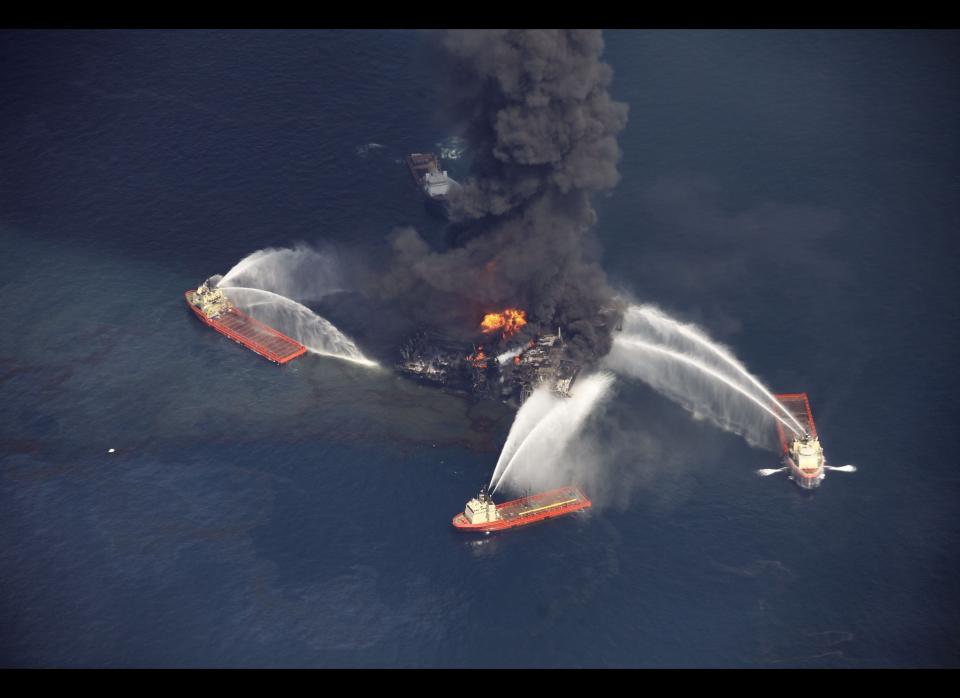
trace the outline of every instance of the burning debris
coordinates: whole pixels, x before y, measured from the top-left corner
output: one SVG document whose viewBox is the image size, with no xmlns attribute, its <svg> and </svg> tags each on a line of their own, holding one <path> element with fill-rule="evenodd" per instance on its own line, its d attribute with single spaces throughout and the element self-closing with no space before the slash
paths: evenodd
<svg viewBox="0 0 960 698">
<path fill-rule="evenodd" d="M 570 358 L 559 327 L 556 334 L 544 334 L 516 342 L 510 341 L 525 323 L 523 310 L 509 310 L 502 313 L 487 314 L 480 326 L 481 334 L 491 334 L 503 328 L 500 338 L 494 345 L 475 344 L 468 353 L 462 343 L 435 332 L 421 330 L 403 346 L 398 369 L 403 373 L 426 383 L 464 394 L 497 400 L 516 405 L 522 404 L 539 385 L 548 384 L 557 395 L 569 397 L 574 382 L 581 369 L 580 364 Z M 504 324 L 496 325 L 488 319 L 496 317 L 504 319 Z M 503 351 L 497 356 L 493 350 L 498 348 Z"/>
<path fill-rule="evenodd" d="M 473 153 L 469 177 L 445 194 L 454 235 L 445 249 L 435 249 L 412 227 L 395 230 L 391 235 L 392 256 L 383 269 L 369 276 L 371 295 L 401 308 L 416 334 L 401 347 L 400 371 L 419 380 L 454 391 L 520 404 L 541 384 L 549 384 L 556 393 L 568 396 L 580 371 L 594 365 L 611 350 L 613 329 L 621 322 L 624 309 L 604 275 L 593 230 L 598 219 L 589 197 L 616 186 L 621 153 L 616 138 L 627 122 L 627 106 L 610 98 L 611 67 L 602 61 L 603 41 L 599 30 L 467 30 L 439 34 L 452 81 L 446 113 L 459 120 Z M 472 313 L 483 307 L 482 320 Z"/>
<path fill-rule="evenodd" d="M 483 369 L 487 369 L 488 358 L 485 354 L 482 347 L 475 348 L 475 353 L 468 356 L 466 358 L 474 368 Z"/>
<path fill-rule="evenodd" d="M 399 229 L 390 234 L 392 253 L 384 268 L 369 276 L 371 296 L 402 306 L 417 330 L 443 319 L 444 332 L 469 334 L 463 308 L 493 308 L 489 332 L 508 342 L 525 331 L 532 337 L 562 327 L 565 351 L 583 363 L 595 362 L 610 351 L 614 324 L 607 323 L 601 310 L 611 306 L 615 295 L 601 267 L 594 231 L 598 219 L 589 197 L 615 187 L 619 177 L 616 166 L 622 154 L 616 140 L 627 119 L 627 106 L 610 98 L 611 67 L 602 61 L 603 39 L 599 30 L 470 30 L 439 33 L 439 45 L 446 54 L 453 89 L 444 92 L 451 102 L 443 110 L 461 126 L 473 153 L 469 176 L 446 194 L 456 234 L 448 248 L 436 249 L 411 227 Z M 475 353 L 468 348 L 459 358 Z"/>
</svg>

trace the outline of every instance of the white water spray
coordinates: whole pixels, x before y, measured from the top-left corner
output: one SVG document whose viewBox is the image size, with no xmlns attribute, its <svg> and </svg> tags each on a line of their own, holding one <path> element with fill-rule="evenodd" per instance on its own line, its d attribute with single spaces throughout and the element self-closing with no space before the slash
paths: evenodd
<svg viewBox="0 0 960 698">
<path fill-rule="evenodd" d="M 799 436 L 803 432 L 796 429 L 777 414 L 761 400 L 727 377 L 698 360 L 669 349 L 636 339 L 617 338 L 614 344 L 623 344 L 643 350 L 661 354 L 675 361 L 681 362 L 694 368 L 721 382 L 749 399 L 792 431 Z"/>
<path fill-rule="evenodd" d="M 602 373 L 579 379 L 571 398 L 557 398 L 549 395 L 554 404 L 540 419 L 521 441 L 493 487 L 493 493 L 504 483 L 515 486 L 519 489 L 526 487 L 537 488 L 553 484 L 550 480 L 559 472 L 566 446 L 582 427 L 586 419 L 597 406 L 607 398 L 614 380 L 612 374 Z M 549 391 L 548 386 L 543 386 L 536 391 Z"/>
<path fill-rule="evenodd" d="M 496 357 L 497 361 L 500 365 L 504 365 L 517 356 L 526 348 L 524 344 L 520 346 L 515 348 L 501 354 Z"/>
<path fill-rule="evenodd" d="M 745 367 L 723 347 L 712 341 L 694 325 L 684 324 L 670 317 L 654 306 L 650 305 L 628 307 L 625 319 L 627 331 L 634 331 L 636 318 L 641 317 L 668 341 L 672 333 L 679 335 L 710 352 L 734 369 L 775 406 L 803 433 L 804 428 L 790 411 L 785 408 L 763 385 L 760 381 L 747 371 Z"/>
<path fill-rule="evenodd" d="M 533 392 L 518 410 L 490 481 L 489 487 L 493 487 L 517 450 L 530 433 L 555 405 L 559 398 L 555 397 L 549 389 L 542 388 Z"/>
<path fill-rule="evenodd" d="M 235 287 L 253 288 L 272 292 L 284 297 L 302 301 L 318 300 L 330 294 L 343 290 L 340 268 L 335 257 L 306 246 L 299 246 L 294 248 L 268 248 L 256 251 L 245 257 L 216 282 L 220 288 Z"/>
<path fill-rule="evenodd" d="M 366 358 L 355 344 L 331 323 L 300 303 L 278 294 L 260 289 L 225 285 L 221 283 L 217 285 L 225 292 L 232 302 L 255 318 L 273 327 L 301 343 L 312 353 L 341 359 L 376 368 L 376 363 Z"/>
</svg>

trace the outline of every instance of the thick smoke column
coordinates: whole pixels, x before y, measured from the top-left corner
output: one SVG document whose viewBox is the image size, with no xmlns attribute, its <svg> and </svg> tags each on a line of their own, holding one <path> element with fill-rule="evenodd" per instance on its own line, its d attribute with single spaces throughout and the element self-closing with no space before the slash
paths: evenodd
<svg viewBox="0 0 960 698">
<path fill-rule="evenodd" d="M 616 167 L 621 154 L 615 138 L 626 124 L 627 106 L 613 101 L 607 91 L 613 70 L 599 59 L 604 45 L 599 31 L 567 30 L 475 30 L 443 33 L 440 43 L 449 54 L 457 88 L 453 110 L 466 120 L 467 136 L 476 155 L 471 177 L 450 195 L 450 215 L 463 229 L 460 246 L 445 252 L 433 252 L 414 229 L 407 228 L 393 235 L 395 257 L 390 269 L 377 281 L 384 297 L 416 299 L 420 318 L 456 319 L 458 310 L 471 316 L 495 306 L 521 307 L 544 329 L 561 325 L 572 350 L 585 360 L 595 359 L 609 351 L 612 319 L 600 311 L 614 309 L 614 294 L 590 249 L 596 249 L 587 233 L 597 220 L 588 196 L 611 188 L 620 180 Z"/>
<path fill-rule="evenodd" d="M 614 187 L 620 179 L 616 167 L 621 154 L 615 138 L 626 124 L 627 105 L 612 101 L 607 91 L 613 70 L 599 59 L 604 45 L 599 31 L 573 30 L 494 31 L 454 31 L 445 35 L 443 43 L 455 60 L 458 84 L 471 87 L 471 94 L 460 107 L 472 115 L 469 135 L 481 159 L 475 164 L 476 173 L 454 197 L 454 215 L 462 219 L 503 214 L 548 191 L 561 194 L 598 192 Z M 579 202 L 586 217 L 593 212 L 582 195 Z"/>
</svg>

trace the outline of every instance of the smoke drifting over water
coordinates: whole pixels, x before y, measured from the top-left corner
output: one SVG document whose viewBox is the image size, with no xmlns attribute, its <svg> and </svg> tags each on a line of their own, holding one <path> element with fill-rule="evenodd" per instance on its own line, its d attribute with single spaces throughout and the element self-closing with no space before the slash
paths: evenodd
<svg viewBox="0 0 960 698">
<path fill-rule="evenodd" d="M 621 154 L 615 137 L 626 125 L 627 105 L 612 101 L 607 90 L 614 72 L 600 59 L 604 46 L 600 31 L 584 30 L 472 30 L 448 32 L 442 40 L 454 61 L 453 70 L 463 95 L 458 110 L 469 115 L 468 137 L 477 154 L 475 173 L 455 196 L 453 214 L 460 219 L 475 219 L 504 214 L 551 190 L 562 195 L 577 194 L 578 203 L 588 212 L 589 206 L 582 194 L 610 189 L 620 181 L 616 166 Z"/>
<path fill-rule="evenodd" d="M 590 229 L 597 220 L 589 195 L 612 188 L 620 178 L 616 166 L 621 154 L 615 138 L 626 124 L 627 106 L 611 100 L 607 90 L 613 70 L 600 60 L 604 42 L 599 31 L 470 30 L 444 33 L 440 40 L 451 61 L 456 86 L 453 109 L 466 123 L 466 136 L 475 155 L 471 176 L 450 197 L 450 216 L 459 224 L 461 245 L 444 252 L 433 251 L 412 227 L 393 234 L 394 260 L 377 284 L 380 295 L 387 299 L 410 299 L 423 318 L 450 318 L 466 308 L 473 316 L 494 306 L 523 307 L 528 313 L 532 331 L 562 326 L 572 353 L 588 363 L 609 351 L 611 323 L 602 310 L 614 308 L 612 289 L 591 251 Z"/>
<path fill-rule="evenodd" d="M 450 193 L 449 211 L 453 224 L 447 231 L 447 247 L 433 247 L 412 226 L 395 229 L 388 237 L 387 258 L 342 266 L 340 258 L 306 247 L 260 250 L 241 261 L 222 281 L 224 286 L 258 288 L 303 303 L 323 302 L 323 313 L 339 324 L 366 323 L 343 328 L 391 357 L 412 332 L 431 328 L 464 342 L 475 338 L 480 317 L 494 309 L 521 308 L 527 312 L 527 337 L 562 328 L 567 357 L 589 367 L 611 348 L 611 333 L 621 309 L 599 263 L 598 244 L 591 230 L 597 221 L 589 196 L 611 189 L 618 181 L 617 163 L 622 155 L 615 139 L 626 123 L 627 106 L 612 100 L 608 92 L 613 70 L 601 60 L 604 45 L 600 31 L 563 30 L 449 31 L 435 35 L 455 88 L 444 93 L 450 102 L 440 107 L 458 123 L 473 155 L 470 176 Z M 355 312 L 342 314 L 330 295 L 340 290 L 356 294 L 348 302 Z"/>
<path fill-rule="evenodd" d="M 769 391 L 736 360 L 728 350 L 712 341 L 701 328 L 680 323 L 652 306 L 630 306 L 625 315 L 623 333 L 614 340 L 613 350 L 604 360 L 605 365 L 616 372 L 640 379 L 658 391 L 682 405 L 696 416 L 705 418 L 724 429 L 741 435 L 752 445 L 773 450 L 777 448 L 774 420 L 780 421 L 788 431 L 798 431 L 794 420 L 773 398 Z"/>
</svg>

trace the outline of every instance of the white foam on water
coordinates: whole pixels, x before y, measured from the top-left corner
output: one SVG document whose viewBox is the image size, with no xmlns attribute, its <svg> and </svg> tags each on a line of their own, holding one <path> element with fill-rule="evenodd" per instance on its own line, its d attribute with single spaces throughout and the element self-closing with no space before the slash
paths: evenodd
<svg viewBox="0 0 960 698">
<path fill-rule="evenodd" d="M 842 466 L 833 466 L 825 465 L 824 468 L 828 470 L 842 472 L 850 473 L 857 472 L 857 466 L 850 464 Z"/>
<path fill-rule="evenodd" d="M 766 477 L 774 474 L 786 471 L 789 468 L 785 467 L 769 469 L 760 469 L 756 471 L 758 475 L 762 477 Z"/>
</svg>

